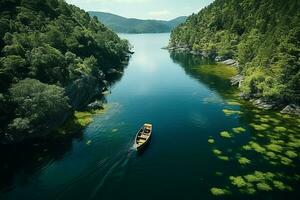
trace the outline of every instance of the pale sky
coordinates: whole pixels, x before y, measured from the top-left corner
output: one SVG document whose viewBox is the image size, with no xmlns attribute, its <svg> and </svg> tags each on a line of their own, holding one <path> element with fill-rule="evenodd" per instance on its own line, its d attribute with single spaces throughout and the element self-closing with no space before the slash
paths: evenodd
<svg viewBox="0 0 300 200">
<path fill-rule="evenodd" d="M 98 11 L 107 12 L 123 16 L 128 18 L 151 19 L 160 19 L 167 20 L 175 18 L 179 16 L 186 16 L 199 12 L 203 8 L 213 2 L 215 0 L 66 0 L 67 3 L 73 4 L 87 11 Z"/>
</svg>

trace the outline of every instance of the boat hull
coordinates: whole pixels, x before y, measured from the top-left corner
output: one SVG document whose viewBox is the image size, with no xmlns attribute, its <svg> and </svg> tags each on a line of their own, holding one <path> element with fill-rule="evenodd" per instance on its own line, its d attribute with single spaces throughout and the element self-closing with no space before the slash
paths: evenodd
<svg viewBox="0 0 300 200">
<path fill-rule="evenodd" d="M 150 124 L 143 124 L 145 125 L 141 127 L 141 128 L 136 135 L 135 142 L 135 147 L 137 151 L 139 151 L 143 149 L 144 149 L 149 142 L 150 139 L 152 134 L 152 125 Z"/>
</svg>

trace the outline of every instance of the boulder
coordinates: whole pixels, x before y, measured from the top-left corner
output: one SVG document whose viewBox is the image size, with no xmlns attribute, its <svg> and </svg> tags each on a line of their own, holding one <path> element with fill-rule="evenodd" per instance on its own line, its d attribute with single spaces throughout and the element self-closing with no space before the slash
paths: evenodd
<svg viewBox="0 0 300 200">
<path fill-rule="evenodd" d="M 88 104 L 87 108 L 90 110 L 104 109 L 103 108 L 103 102 L 96 100 L 96 101 L 89 104 Z"/>
<path fill-rule="evenodd" d="M 74 81 L 69 85 L 68 85 L 66 89 L 66 93 L 70 100 L 70 104 L 75 110 L 84 108 L 85 107 L 98 96 L 101 96 L 101 92 L 104 86 L 106 86 L 102 83 L 98 83 L 100 81 L 93 77 L 89 76 L 84 76 Z"/>
<path fill-rule="evenodd" d="M 289 104 L 291 105 L 287 105 L 281 112 L 281 113 L 286 114 L 292 114 L 300 116 L 300 106 L 298 106 L 294 104 Z"/>
<path fill-rule="evenodd" d="M 252 100 L 250 101 L 254 104 L 253 105 L 257 106 L 257 107 L 265 110 L 269 110 L 274 108 L 278 106 L 277 105 L 276 102 L 272 102 L 268 101 L 268 102 L 261 99 L 255 99 L 257 100 Z"/>
<path fill-rule="evenodd" d="M 221 62 L 225 60 L 225 57 L 221 56 L 217 56 L 215 59 L 216 62 Z"/>
<path fill-rule="evenodd" d="M 240 74 L 237 75 L 231 78 L 231 84 L 234 85 L 238 85 L 238 87 L 241 87 L 241 85 L 244 79 L 244 76 Z"/>
<path fill-rule="evenodd" d="M 232 59 L 227 59 L 227 60 L 220 62 L 226 65 L 231 65 L 231 66 L 236 64 L 238 62 L 236 60 Z"/>
<path fill-rule="evenodd" d="M 118 74 L 123 73 L 114 68 L 112 68 L 108 70 L 107 73 L 110 74 Z"/>
</svg>

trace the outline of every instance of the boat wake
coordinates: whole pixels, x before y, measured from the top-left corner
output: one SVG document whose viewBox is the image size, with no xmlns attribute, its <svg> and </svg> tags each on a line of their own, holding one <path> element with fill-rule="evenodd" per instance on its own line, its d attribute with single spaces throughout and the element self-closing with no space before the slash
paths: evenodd
<svg viewBox="0 0 300 200">
<path fill-rule="evenodd" d="M 93 179 L 98 178 L 97 182 L 90 193 L 90 196 L 86 199 L 93 199 L 100 194 L 102 188 L 107 180 L 112 176 L 117 177 L 120 181 L 125 174 L 128 167 L 129 162 L 136 150 L 133 145 L 131 141 L 127 146 L 127 147 L 116 154 L 112 156 L 103 158 L 95 164 L 93 168 L 82 174 L 76 177 L 73 181 L 69 182 L 67 186 L 57 195 L 55 199 L 65 199 L 64 197 L 84 180 Z"/>
<path fill-rule="evenodd" d="M 104 170 L 106 171 L 99 182 L 93 190 L 93 191 L 90 196 L 89 199 L 93 199 L 100 193 L 101 189 L 104 185 L 108 178 L 109 178 L 114 175 L 114 176 L 118 177 L 119 180 L 122 179 L 122 178 L 125 173 L 129 162 L 132 157 L 133 153 L 135 153 L 136 149 L 135 150 L 134 146 L 130 146 L 125 153 L 124 151 L 121 152 L 108 162 L 107 161 L 106 166 L 108 166 L 108 168 Z"/>
</svg>

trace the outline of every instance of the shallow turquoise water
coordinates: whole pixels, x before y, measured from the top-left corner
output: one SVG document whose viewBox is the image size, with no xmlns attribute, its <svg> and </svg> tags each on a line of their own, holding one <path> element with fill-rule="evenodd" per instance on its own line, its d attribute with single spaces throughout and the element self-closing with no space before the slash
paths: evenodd
<svg viewBox="0 0 300 200">
<path fill-rule="evenodd" d="M 190 68 L 196 64 L 206 64 L 210 61 L 200 60 L 189 56 L 171 55 L 160 47 L 167 46 L 169 34 L 141 34 L 139 35 L 120 35 L 129 40 L 134 47 L 135 52 L 121 80 L 111 87 L 111 93 L 106 97 L 109 109 L 105 114 L 96 116 L 91 124 L 77 137 L 41 148 L 43 152 L 31 157 L 26 161 L 21 161 L 20 167 L 12 164 L 11 172 L 1 184 L 0 199 L 101 199 L 105 200 L 124 199 L 213 199 L 210 191 L 212 187 L 228 185 L 227 178 L 217 177 L 214 172 L 220 172 L 230 175 L 242 173 L 245 168 L 238 168 L 235 163 L 225 162 L 216 158 L 212 153 L 212 147 L 207 141 L 210 136 L 216 138 L 219 147 L 228 150 L 238 148 L 240 143 L 246 143 L 251 137 L 248 124 L 251 115 L 243 118 L 236 116 L 226 117 L 222 110 L 227 109 L 241 110 L 240 106 L 226 105 L 226 94 L 232 90 L 229 82 L 210 75 L 195 74 Z M 140 155 L 132 148 L 135 135 L 139 127 L 146 122 L 153 123 L 154 129 L 153 136 L 148 147 Z M 245 127 L 247 132 L 231 140 L 225 140 L 219 137 L 219 132 L 239 126 Z M 275 199 L 281 197 L 282 193 L 268 193 L 255 197 L 260 198 Z M 262 165 L 252 165 L 247 170 L 265 169 Z M 241 199 L 243 196 L 235 195 L 229 199 Z"/>
</svg>

